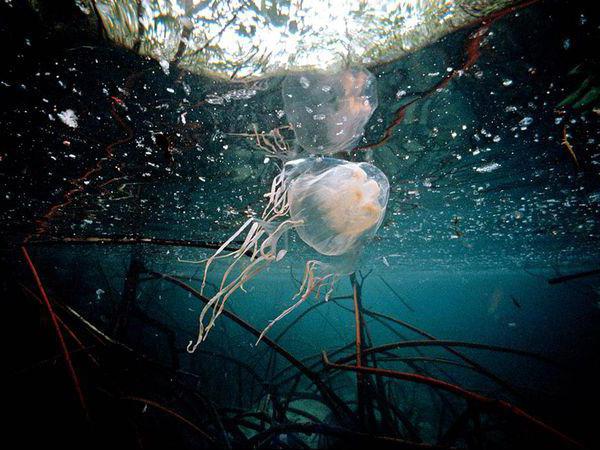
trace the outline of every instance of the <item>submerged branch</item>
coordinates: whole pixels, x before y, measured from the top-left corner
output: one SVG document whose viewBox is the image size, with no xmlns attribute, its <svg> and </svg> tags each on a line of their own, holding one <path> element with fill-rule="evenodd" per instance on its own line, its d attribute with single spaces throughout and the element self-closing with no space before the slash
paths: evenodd
<svg viewBox="0 0 600 450">
<path fill-rule="evenodd" d="M 588 271 L 580 272 L 573 274 L 556 277 L 552 278 L 548 280 L 548 284 L 552 285 L 567 282 L 573 280 L 592 276 L 600 274 L 600 269 L 595 269 Z"/>
<path fill-rule="evenodd" d="M 149 399 L 132 396 L 126 396 L 121 399 L 142 403 L 146 405 L 149 405 L 174 417 L 191 428 L 197 432 L 207 440 L 213 444 L 216 442 L 214 438 L 198 427 L 198 426 L 175 411 L 169 408 L 164 406 L 157 402 Z"/>
<path fill-rule="evenodd" d="M 558 439 L 571 447 L 578 448 L 585 448 L 582 444 L 555 429 L 541 420 L 527 413 L 518 407 L 508 402 L 491 398 L 468 390 L 456 385 L 434 378 L 414 373 L 410 373 L 378 368 L 353 366 L 330 362 L 325 351 L 322 355 L 323 363 L 326 368 L 377 375 L 423 384 L 452 393 L 461 397 L 470 402 L 475 403 L 483 409 L 487 409 L 491 411 L 503 413 L 521 420 Z"/>
<path fill-rule="evenodd" d="M 188 240 L 168 239 L 149 237 L 127 236 L 85 236 L 83 237 L 51 237 L 44 239 L 38 239 L 29 241 L 30 245 L 76 244 L 120 245 L 128 245 L 145 244 L 166 246 L 181 247 L 203 248 L 208 249 L 219 249 L 223 243 L 215 242 Z M 226 247 L 225 250 L 230 251 L 238 251 L 237 247 Z"/>
<path fill-rule="evenodd" d="M 471 369 L 492 380 L 509 391 L 514 394 L 521 395 L 518 389 L 516 388 L 510 383 L 499 377 L 494 373 L 472 359 L 457 350 L 450 345 L 440 344 L 445 350 L 459 358 L 469 365 Z M 375 311 L 364 310 L 365 315 L 387 320 L 402 326 L 432 341 L 441 342 L 436 337 L 402 320 L 381 313 L 373 312 Z"/>
<path fill-rule="evenodd" d="M 262 342 L 263 342 L 293 365 L 317 387 L 326 403 L 337 416 L 341 418 L 346 417 L 352 418 L 355 416 L 345 402 L 339 397 L 323 382 L 319 376 L 277 343 L 264 335 Z M 210 300 L 204 296 L 198 291 L 182 281 L 169 275 L 156 272 L 148 271 L 147 273 L 157 279 L 161 279 L 176 285 L 182 288 L 205 304 Z M 258 338 L 261 332 L 235 314 L 223 308 L 222 314 Z"/>
<path fill-rule="evenodd" d="M 513 354 L 529 357 L 546 363 L 555 366 L 561 367 L 557 362 L 538 354 L 524 350 L 514 349 L 500 346 L 470 342 L 446 340 L 417 340 L 413 341 L 403 341 L 391 343 L 363 350 L 363 356 L 375 353 L 379 353 L 400 348 L 407 348 L 427 346 L 452 347 L 461 347 Z M 351 361 L 355 359 L 355 355 L 349 355 L 337 361 L 338 365 Z"/>
<path fill-rule="evenodd" d="M 48 297 L 37 270 L 25 246 L 22 246 L 21 248 L 26 261 L 33 275 L 43 301 L 48 311 L 63 353 L 65 362 L 67 366 L 68 371 L 73 382 L 76 393 L 82 407 L 87 417 L 87 409 L 86 404 L 81 387 L 78 375 L 73 365 L 70 354 L 63 335 L 61 329 L 57 316 Z"/>
</svg>

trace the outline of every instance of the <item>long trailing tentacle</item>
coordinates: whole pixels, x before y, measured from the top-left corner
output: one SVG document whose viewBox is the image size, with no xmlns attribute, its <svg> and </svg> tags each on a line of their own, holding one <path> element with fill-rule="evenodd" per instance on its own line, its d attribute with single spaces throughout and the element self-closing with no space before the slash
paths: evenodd
<svg viewBox="0 0 600 450">
<path fill-rule="evenodd" d="M 286 252 L 277 249 L 278 240 L 290 229 L 302 222 L 288 219 L 278 224 L 273 230 L 269 230 L 269 224 L 288 213 L 289 209 L 287 190 L 288 186 L 285 179 L 285 175 L 283 171 L 273 179 L 270 192 L 264 196 L 270 198 L 264 210 L 260 220 L 253 218 L 248 219 L 230 238 L 226 240 L 210 258 L 206 259 L 202 283 L 200 293 L 204 292 L 209 269 L 212 263 L 218 259 L 231 258 L 233 259 L 222 277 L 219 289 L 204 306 L 199 316 L 199 326 L 198 335 L 195 341 L 190 341 L 187 347 L 188 352 L 193 353 L 198 346 L 206 337 L 224 308 L 227 301 L 234 292 L 243 288 L 244 283 L 254 277 L 272 262 L 281 259 Z M 242 258 L 250 253 L 250 263 L 232 280 L 228 279 Z M 246 230 L 249 229 L 240 248 L 233 252 L 224 253 L 225 249 Z M 205 325 L 205 319 L 211 311 L 210 319 Z"/>
<path fill-rule="evenodd" d="M 224 293 L 221 299 L 217 301 L 213 308 L 213 313 L 205 332 L 206 334 L 212 327 L 216 319 L 222 312 L 226 302 L 235 291 L 242 288 L 244 283 L 255 276 L 269 264 L 278 259 L 277 243 L 281 236 L 291 228 L 300 224 L 300 221 L 288 220 L 278 225 L 274 232 L 269 235 L 261 244 L 259 255 L 249 266 L 245 268 L 235 280 L 225 287 L 221 286 L 220 292 Z"/>
<path fill-rule="evenodd" d="M 206 262 L 201 290 L 202 294 L 206 283 L 206 279 L 210 265 L 217 259 L 221 259 L 229 257 L 233 257 L 236 261 L 252 249 L 252 257 L 256 256 L 258 249 L 258 242 L 265 231 L 254 218 L 250 218 L 226 241 L 222 245 L 211 257 L 201 262 Z M 264 195 L 269 198 L 269 200 L 262 215 L 262 221 L 271 221 L 286 214 L 290 208 L 287 202 L 287 187 L 285 184 L 285 172 L 281 172 L 274 179 L 272 183 L 270 192 Z M 251 223 L 253 223 L 243 243 L 239 249 L 233 252 L 225 254 L 221 254 Z M 226 276 L 221 285 L 222 287 L 226 281 Z"/>
<path fill-rule="evenodd" d="M 212 256 L 206 260 L 203 279 L 200 291 L 202 295 L 205 287 L 208 270 L 213 261 L 238 237 L 247 227 L 249 225 L 253 222 L 253 218 L 249 218 L 229 239 L 226 240 Z M 240 252 L 237 250 L 235 253 Z"/>
<path fill-rule="evenodd" d="M 320 277 L 315 276 L 315 269 L 322 264 L 320 261 L 314 260 L 309 260 L 306 264 L 302 283 L 297 293 L 292 299 L 293 301 L 300 297 L 297 301 L 281 313 L 275 318 L 269 322 L 268 326 L 263 329 L 255 345 L 257 345 L 271 328 L 279 321 L 297 308 L 317 289 L 317 296 L 322 286 L 329 283 L 329 288 L 324 299 L 327 301 L 334 287 L 335 277 L 333 273 Z"/>
<path fill-rule="evenodd" d="M 277 242 L 282 235 L 291 228 L 298 225 L 299 221 L 288 220 L 278 225 L 277 229 L 262 242 L 260 249 L 259 256 L 253 259 L 251 263 L 232 281 L 226 285 L 222 284 L 219 291 L 211 298 L 203 308 L 199 317 L 199 331 L 196 341 L 190 341 L 187 348 L 188 352 L 193 353 L 200 343 L 205 339 L 223 310 L 227 301 L 233 293 L 243 286 L 244 283 L 255 276 L 260 272 L 270 263 L 278 258 Z M 212 314 L 207 324 L 204 324 L 204 320 L 207 314 L 212 311 Z M 234 261 L 230 267 L 234 265 L 236 261 Z M 229 273 L 229 268 L 225 276 Z"/>
<path fill-rule="evenodd" d="M 233 259 L 224 273 L 218 290 L 204 306 L 198 318 L 199 324 L 198 336 L 195 341 L 189 341 L 187 352 L 193 353 L 208 334 L 223 311 L 228 300 L 238 289 L 244 290 L 244 283 L 256 276 L 272 262 L 280 260 L 285 254 L 285 249 L 277 250 L 278 241 L 289 229 L 301 225 L 302 221 L 287 219 L 273 227 L 269 225 L 289 212 L 288 186 L 284 170 L 272 181 L 270 192 L 265 195 L 269 200 L 260 219 L 250 218 L 228 239 L 220 247 L 210 258 L 206 259 L 201 289 L 203 294 L 209 268 L 214 261 L 227 258 Z M 263 337 L 273 326 L 303 303 L 315 290 L 318 298 L 322 286 L 329 286 L 324 300 L 327 300 L 333 290 L 336 277 L 332 272 L 320 277 L 315 276 L 315 271 L 322 263 L 316 260 L 311 260 L 306 263 L 302 285 L 292 299 L 294 303 L 275 318 L 269 324 L 261 333 L 256 343 L 257 345 Z M 236 251 L 224 253 L 225 249 L 247 229 L 249 229 L 242 244 Z M 250 254 L 250 263 L 230 281 L 229 277 L 243 257 Z M 205 319 L 209 313 L 212 313 L 206 324 Z"/>
</svg>

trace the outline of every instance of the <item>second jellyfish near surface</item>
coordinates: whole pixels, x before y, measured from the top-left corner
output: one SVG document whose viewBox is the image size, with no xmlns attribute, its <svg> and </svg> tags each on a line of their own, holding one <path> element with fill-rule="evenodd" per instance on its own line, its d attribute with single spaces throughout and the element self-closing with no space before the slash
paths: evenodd
<svg viewBox="0 0 600 450">
<path fill-rule="evenodd" d="M 283 82 L 282 93 L 285 113 L 293 128 L 298 144 L 311 154 L 332 154 L 342 151 L 351 150 L 363 134 L 366 125 L 373 112 L 378 106 L 375 78 L 367 69 L 350 68 L 338 73 L 313 72 L 309 73 L 288 75 Z"/>
<path fill-rule="evenodd" d="M 266 194 L 268 201 L 261 217 L 248 219 L 206 262 L 201 292 L 204 292 L 209 268 L 217 259 L 230 262 L 223 273 L 218 289 L 205 305 L 199 317 L 200 326 L 197 340 L 189 343 L 188 351 L 193 352 L 206 337 L 231 295 L 273 262 L 281 260 L 289 250 L 280 245 L 280 239 L 294 228 L 303 241 L 322 256 L 318 259 L 307 259 L 302 284 L 292 301 L 292 305 L 271 321 L 261 334 L 258 340 L 278 321 L 306 300 L 312 292 L 325 288 L 327 299 L 333 288 L 336 279 L 355 270 L 364 245 L 373 237 L 383 220 L 389 195 L 389 184 L 386 176 L 376 167 L 367 163 L 358 163 L 325 157 L 311 157 L 291 161 L 285 164 L 281 173 L 274 178 L 270 192 Z M 225 254 L 225 249 L 246 232 L 243 242 L 237 251 Z"/>
</svg>

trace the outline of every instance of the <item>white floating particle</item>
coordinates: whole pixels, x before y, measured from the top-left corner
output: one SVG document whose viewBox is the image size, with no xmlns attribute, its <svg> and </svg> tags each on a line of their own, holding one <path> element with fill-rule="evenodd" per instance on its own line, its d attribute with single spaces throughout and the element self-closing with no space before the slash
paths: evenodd
<svg viewBox="0 0 600 450">
<path fill-rule="evenodd" d="M 479 173 L 488 173 L 492 172 L 501 167 L 501 165 L 497 163 L 493 162 L 495 163 L 491 163 L 478 167 L 474 168 L 475 171 Z"/>
<path fill-rule="evenodd" d="M 169 75 L 170 65 L 168 61 L 166 60 L 160 60 L 159 63 L 161 68 L 166 75 Z"/>
<path fill-rule="evenodd" d="M 78 126 L 78 119 L 75 113 L 72 109 L 68 109 L 64 111 L 59 113 L 58 112 L 58 116 L 61 121 L 68 126 L 73 128 L 77 128 Z"/>
<path fill-rule="evenodd" d="M 300 77 L 299 81 L 302 87 L 306 89 L 309 87 L 310 87 L 310 83 L 308 79 L 306 77 L 302 76 L 303 77 Z"/>
<path fill-rule="evenodd" d="M 533 121 L 533 118 L 529 117 L 524 117 L 519 123 L 520 126 L 522 127 L 526 127 L 530 125 Z"/>
</svg>

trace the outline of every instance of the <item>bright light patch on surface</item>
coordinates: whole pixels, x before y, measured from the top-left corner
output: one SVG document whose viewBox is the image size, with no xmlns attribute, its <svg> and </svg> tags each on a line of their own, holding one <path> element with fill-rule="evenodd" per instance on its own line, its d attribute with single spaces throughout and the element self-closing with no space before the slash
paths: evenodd
<svg viewBox="0 0 600 450">
<path fill-rule="evenodd" d="M 183 69 L 231 78 L 245 79 L 271 75 L 276 73 L 308 69 L 328 69 L 346 65 L 368 65 L 393 60 L 419 48 L 474 20 L 474 16 L 487 14 L 509 4 L 511 0 L 293 0 L 287 2 L 260 0 L 226 0 L 209 2 L 176 0 L 143 0 L 138 14 L 137 0 L 97 0 L 96 5 L 111 40 L 130 48 L 138 48 L 139 53 L 161 60 L 174 61 Z"/>
</svg>

